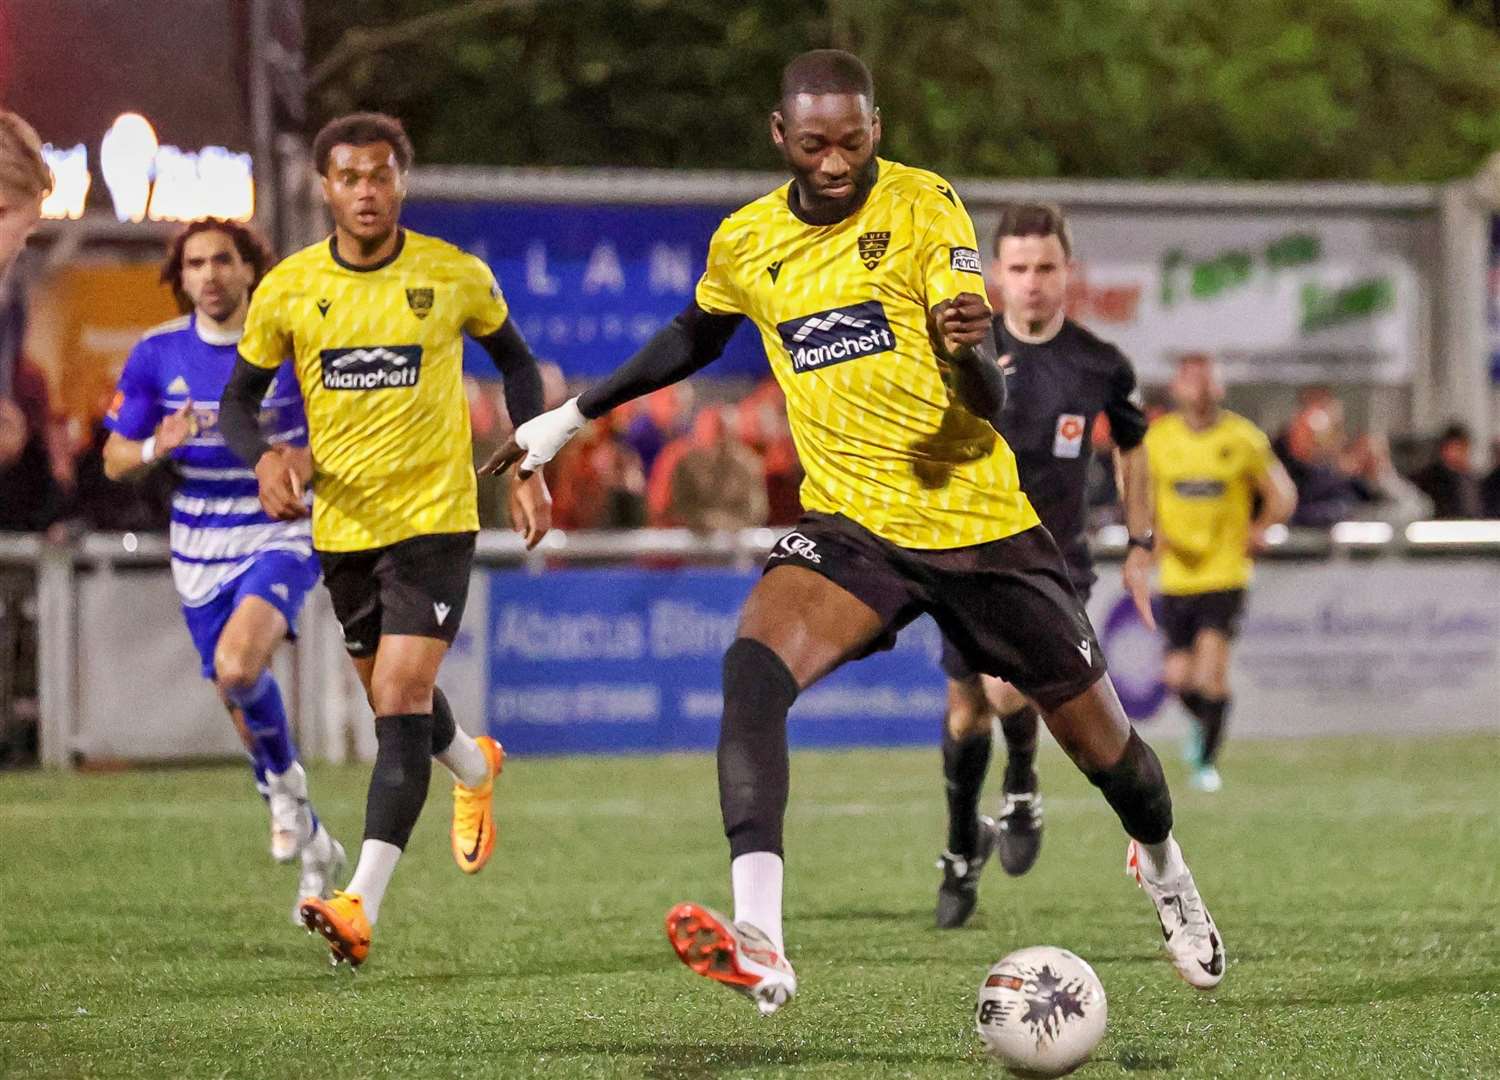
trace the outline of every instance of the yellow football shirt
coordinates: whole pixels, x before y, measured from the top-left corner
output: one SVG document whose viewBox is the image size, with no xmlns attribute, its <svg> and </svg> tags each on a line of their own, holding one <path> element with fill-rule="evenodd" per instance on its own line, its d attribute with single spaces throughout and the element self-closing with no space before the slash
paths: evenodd
<svg viewBox="0 0 1500 1080">
<path fill-rule="evenodd" d="M 1180 595 L 1243 588 L 1251 581 L 1252 559 L 1248 549 L 1256 485 L 1276 459 L 1266 435 L 1243 417 L 1225 410 L 1210 428 L 1195 432 L 1179 414 L 1171 414 L 1150 425 L 1145 440 L 1156 508 L 1156 535 L 1162 549 L 1160 587 L 1163 594 Z"/>
<path fill-rule="evenodd" d="M 788 418 L 804 471 L 801 499 L 807 510 L 842 514 L 899 546 L 918 549 L 947 549 L 993 541 L 1028 529 L 1039 522 L 1019 483 L 1013 452 L 987 422 L 974 416 L 958 401 L 947 370 L 929 342 L 928 309 L 963 292 L 983 293 L 984 285 L 973 225 L 951 185 L 932 173 L 881 159 L 876 182 L 861 209 L 841 222 L 820 227 L 801 221 L 790 208 L 790 183 L 734 212 L 716 231 L 696 294 L 697 305 L 710 313 L 747 315 L 758 327 L 774 373 L 786 396 Z"/>
<path fill-rule="evenodd" d="M 481 260 L 441 240 L 405 230 L 391 259 L 368 269 L 349 267 L 337 258 L 331 238 L 297 252 L 272 269 L 254 293 L 238 352 L 251 364 L 273 369 L 291 354 L 305 403 L 314 468 L 313 545 L 325 551 L 357 551 L 386 546 L 414 536 L 478 530 L 477 495 L 468 407 L 462 384 L 462 333 L 483 337 L 505 324 L 509 310 L 491 271 Z"/>
</svg>

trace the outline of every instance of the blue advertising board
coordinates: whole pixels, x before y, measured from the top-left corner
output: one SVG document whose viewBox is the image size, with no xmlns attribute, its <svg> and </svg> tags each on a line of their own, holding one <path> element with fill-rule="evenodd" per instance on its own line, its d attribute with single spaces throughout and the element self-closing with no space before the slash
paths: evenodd
<svg viewBox="0 0 1500 1080">
<path fill-rule="evenodd" d="M 540 358 L 557 362 L 570 379 L 595 379 L 610 372 L 691 302 L 713 232 L 732 207 L 696 206 L 541 205 L 412 201 L 403 210 L 403 222 L 418 231 L 441 237 L 479 256 L 494 269 L 518 326 Z M 760 378 L 770 372 L 758 336 L 747 322 L 706 374 Z M 481 378 L 496 378 L 494 366 L 472 342 L 466 342 L 465 370 Z"/>
<path fill-rule="evenodd" d="M 651 752 L 711 748 L 716 744 L 721 708 L 721 659 L 734 637 L 739 611 L 757 574 L 724 569 L 660 570 L 567 570 L 533 576 L 521 571 L 492 571 L 488 576 L 485 712 L 489 731 L 512 749 L 525 753 Z M 946 703 L 944 679 L 937 665 L 941 644 L 936 625 L 924 618 L 903 631 L 895 649 L 849 664 L 799 697 L 789 717 L 789 738 L 795 747 L 937 743 Z"/>
</svg>

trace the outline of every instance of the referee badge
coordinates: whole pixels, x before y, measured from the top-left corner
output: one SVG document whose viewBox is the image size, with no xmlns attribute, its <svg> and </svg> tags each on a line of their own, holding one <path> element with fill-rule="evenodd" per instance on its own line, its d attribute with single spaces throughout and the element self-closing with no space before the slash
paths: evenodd
<svg viewBox="0 0 1500 1080">
<path fill-rule="evenodd" d="M 860 258 L 867 270 L 874 270 L 886 252 L 891 234 L 887 231 L 872 232 L 863 233 L 858 238 L 858 253 Z"/>
<path fill-rule="evenodd" d="M 434 289 L 430 287 L 421 287 L 417 288 L 406 288 L 405 293 L 409 308 L 418 319 L 425 319 L 431 311 L 434 301 Z"/>
</svg>

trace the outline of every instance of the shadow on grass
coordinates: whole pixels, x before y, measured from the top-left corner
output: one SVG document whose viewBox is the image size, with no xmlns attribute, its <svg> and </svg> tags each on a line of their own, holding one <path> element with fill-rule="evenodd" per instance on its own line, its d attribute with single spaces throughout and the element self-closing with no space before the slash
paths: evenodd
<svg viewBox="0 0 1500 1080">
<path fill-rule="evenodd" d="M 1162 1072 L 1176 1070 L 1177 1060 L 1170 1055 L 1149 1052 L 1128 1048 L 1124 1048 L 1113 1058 L 1123 1070 L 1131 1072 Z"/>
<path fill-rule="evenodd" d="M 656 1043 L 649 1046 L 607 1041 L 591 1042 L 580 1041 L 549 1044 L 535 1048 L 537 1054 L 623 1056 L 646 1058 L 642 1074 L 654 1080 L 702 1080 L 753 1067 L 763 1068 L 831 1063 L 867 1062 L 915 1067 L 952 1062 L 948 1056 L 939 1054 L 906 1053 L 895 1051 L 862 1051 L 843 1046 L 824 1051 L 762 1044 L 725 1044 L 709 1048 L 699 1044 Z"/>
</svg>

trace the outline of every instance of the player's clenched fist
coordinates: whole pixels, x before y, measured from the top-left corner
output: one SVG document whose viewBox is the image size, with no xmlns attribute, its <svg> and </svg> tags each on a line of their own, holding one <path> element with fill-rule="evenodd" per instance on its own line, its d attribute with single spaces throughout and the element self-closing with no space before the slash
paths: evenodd
<svg viewBox="0 0 1500 1080">
<path fill-rule="evenodd" d="M 939 303 L 934 309 L 934 327 L 944 349 L 950 356 L 964 348 L 978 345 L 984 340 L 991 327 L 992 312 L 985 298 L 975 293 L 965 292 L 957 295 L 954 299 Z"/>
<path fill-rule="evenodd" d="M 518 475 L 523 481 L 551 460 L 571 438 L 588 421 L 579 410 L 576 396 L 557 408 L 539 415 L 519 426 L 510 440 L 490 457 L 478 470 L 480 475 L 498 475 L 519 461 Z"/>
<path fill-rule="evenodd" d="M 277 444 L 263 454 L 255 466 L 255 473 L 259 488 L 259 496 L 263 509 L 275 519 L 285 521 L 309 516 L 303 497 L 313 473 L 310 451 L 306 448 Z"/>
</svg>

